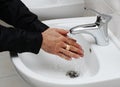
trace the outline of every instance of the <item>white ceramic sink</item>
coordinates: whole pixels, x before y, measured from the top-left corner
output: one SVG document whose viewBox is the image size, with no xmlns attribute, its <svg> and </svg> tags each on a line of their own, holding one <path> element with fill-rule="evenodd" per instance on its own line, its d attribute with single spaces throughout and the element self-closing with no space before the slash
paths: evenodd
<svg viewBox="0 0 120 87">
<path fill-rule="evenodd" d="M 79 17 L 83 15 L 84 7 L 84 0 L 22 0 L 33 13 L 37 14 L 40 20 L 52 19 L 55 18 L 53 19 L 60 18 L 66 18 L 71 17 L 69 18 L 74 17 Z"/>
<path fill-rule="evenodd" d="M 74 38 L 79 42 L 77 43 L 81 44 L 85 52 L 85 54 L 84 58 L 78 59 L 74 59 L 71 61 L 67 61 L 57 56 L 50 54 L 47 53 L 42 50 L 40 51 L 38 55 L 37 55 L 30 53 L 25 52 L 27 53 L 18 54 L 18 56 L 14 57 L 11 58 L 14 65 L 19 74 L 20 75 L 28 82 L 36 87 L 120 87 L 120 67 L 119 69 L 120 63 L 120 45 L 117 43 L 118 41 L 114 35 L 109 31 L 109 35 L 110 39 L 109 44 L 108 46 L 100 46 L 96 45 L 93 38 L 87 35 L 80 35 L 80 34 L 72 36 L 70 34 L 70 36 Z M 52 27 L 56 27 L 60 28 L 69 29 L 77 25 L 89 23 L 93 23 L 96 21 L 96 17 L 83 17 L 81 18 L 76 18 L 60 19 L 44 21 L 43 22 L 48 25 Z M 79 76 L 75 78 L 71 78 L 67 75 L 65 74 L 69 71 L 75 71 L 80 74 L 79 75 Z"/>
</svg>

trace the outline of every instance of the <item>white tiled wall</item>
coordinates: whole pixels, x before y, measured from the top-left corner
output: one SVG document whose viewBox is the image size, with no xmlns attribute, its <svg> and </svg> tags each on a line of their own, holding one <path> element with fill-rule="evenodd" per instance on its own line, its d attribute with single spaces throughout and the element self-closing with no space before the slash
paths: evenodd
<svg viewBox="0 0 120 87">
<path fill-rule="evenodd" d="M 8 52 L 1 52 L 0 55 L 0 78 L 2 78 L 10 76 L 15 74 L 17 72 L 15 72 L 10 60 L 10 57 Z"/>
<path fill-rule="evenodd" d="M 0 55 L 0 87 L 32 87 L 30 85 L 25 82 L 25 81 L 20 78 L 22 77 L 19 77 L 19 76 L 16 72 L 11 62 L 10 55 L 9 57 L 9 52 L 1 52 Z"/>
<path fill-rule="evenodd" d="M 14 76 L 10 76 L 5 78 L 0 79 L 0 87 L 32 87 L 26 83 L 24 83 L 26 82 L 22 80 L 19 76 L 15 75 L 12 75 Z"/>
<path fill-rule="evenodd" d="M 87 7 L 95 9 L 102 13 L 109 14 L 112 16 L 112 19 L 109 24 L 109 28 L 111 29 L 115 36 L 116 35 L 120 41 L 120 23 L 119 25 L 120 21 L 120 0 L 85 0 L 86 5 Z"/>
</svg>

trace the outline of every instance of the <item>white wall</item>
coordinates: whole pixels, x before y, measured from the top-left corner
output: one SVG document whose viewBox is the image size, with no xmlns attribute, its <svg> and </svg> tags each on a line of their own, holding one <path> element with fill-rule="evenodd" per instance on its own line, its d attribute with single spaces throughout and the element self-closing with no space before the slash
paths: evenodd
<svg viewBox="0 0 120 87">
<path fill-rule="evenodd" d="M 32 87 L 30 85 L 26 83 L 23 79 L 22 80 L 20 76 L 19 78 L 19 76 L 16 72 L 12 64 L 10 59 L 9 52 L 1 52 L 0 55 L 0 87 Z"/>
<path fill-rule="evenodd" d="M 112 17 L 112 19 L 109 24 L 109 28 L 111 29 L 115 36 L 116 35 L 120 41 L 120 23 L 119 25 L 120 21 L 120 0 L 85 0 L 86 6 L 97 10 L 98 11 L 102 13 L 110 14 Z"/>
</svg>

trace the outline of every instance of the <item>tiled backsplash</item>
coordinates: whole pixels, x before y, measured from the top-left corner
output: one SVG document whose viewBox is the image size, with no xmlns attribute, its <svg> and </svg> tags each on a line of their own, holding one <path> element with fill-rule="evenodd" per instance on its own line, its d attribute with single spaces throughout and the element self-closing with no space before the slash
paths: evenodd
<svg viewBox="0 0 120 87">
<path fill-rule="evenodd" d="M 120 21 L 120 0 L 85 0 L 86 6 L 87 7 L 92 8 L 102 13 L 109 14 L 112 16 L 112 19 L 109 24 L 109 27 L 114 34 L 115 35 L 117 36 L 120 41 L 120 28 L 119 30 L 120 26 L 120 23 L 119 25 Z"/>
<path fill-rule="evenodd" d="M 13 66 L 12 65 L 9 54 L 9 52 L 1 52 L 0 55 L 0 78 L 8 77 L 9 76 L 17 74 L 16 73 Z"/>
<path fill-rule="evenodd" d="M 120 12 L 120 0 L 104 0 L 110 8 L 111 8 L 115 11 Z"/>
<path fill-rule="evenodd" d="M 0 55 L 0 87 L 32 87 L 30 85 L 25 82 L 25 81 L 20 78 L 22 77 L 19 77 L 19 76 L 16 72 L 14 68 L 12 63 L 11 62 L 9 54 L 9 52 L 1 52 Z"/>
</svg>

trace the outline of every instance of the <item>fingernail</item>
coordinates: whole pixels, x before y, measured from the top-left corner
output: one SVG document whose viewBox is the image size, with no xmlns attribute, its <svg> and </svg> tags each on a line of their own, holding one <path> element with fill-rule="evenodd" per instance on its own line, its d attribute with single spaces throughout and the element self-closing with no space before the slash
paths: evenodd
<svg viewBox="0 0 120 87">
<path fill-rule="evenodd" d="M 84 50 L 82 48 L 81 52 L 82 50 L 82 54 L 84 54 Z"/>
<path fill-rule="evenodd" d="M 69 58 L 65 58 L 65 60 L 71 61 L 73 59 Z"/>
<path fill-rule="evenodd" d="M 84 55 L 84 51 L 81 56 L 82 58 Z"/>
<path fill-rule="evenodd" d="M 80 58 L 81 56 L 80 55 L 76 55 L 76 58 Z"/>
<path fill-rule="evenodd" d="M 83 57 L 84 55 L 84 51 L 82 49 L 81 52 L 80 57 Z"/>
<path fill-rule="evenodd" d="M 81 57 L 85 56 L 83 55 L 85 54 L 81 55 Z"/>
<path fill-rule="evenodd" d="M 70 58 L 66 60 L 70 61 L 73 59 Z"/>
</svg>

